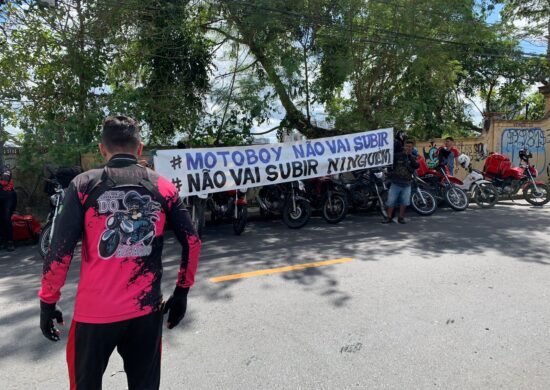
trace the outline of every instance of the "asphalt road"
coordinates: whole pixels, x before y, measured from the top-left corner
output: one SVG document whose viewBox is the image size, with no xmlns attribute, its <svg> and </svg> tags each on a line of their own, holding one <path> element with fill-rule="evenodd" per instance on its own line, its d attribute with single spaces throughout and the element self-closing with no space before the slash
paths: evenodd
<svg viewBox="0 0 550 390">
<path fill-rule="evenodd" d="M 537 210 L 520 201 L 503 203 L 490 210 L 471 209 L 461 213 L 443 209 L 430 217 L 412 216 L 408 225 L 382 225 L 377 215 L 354 215 L 334 227 L 315 217 L 302 231 L 288 230 L 280 221 L 252 222 L 243 237 L 233 237 L 230 225 L 207 230 L 196 284 L 189 296 L 188 314 L 179 328 L 164 331 L 162 389 L 522 389 L 550 389 L 550 250 L 550 207 Z M 56 345 L 43 338 L 38 327 L 38 291 L 41 265 L 34 246 L 20 247 L 14 254 L 0 253 L 0 388 L 5 389 L 68 389 L 64 350 L 67 331 Z M 211 277 L 339 258 L 353 258 L 351 262 L 212 284 Z M 179 249 L 170 235 L 165 250 L 164 292 L 170 293 L 177 273 Z M 115 351 L 104 377 L 104 389 L 126 389 L 122 362 Z M 61 305 L 69 324 L 80 263 L 77 255 L 70 270 Z"/>
</svg>

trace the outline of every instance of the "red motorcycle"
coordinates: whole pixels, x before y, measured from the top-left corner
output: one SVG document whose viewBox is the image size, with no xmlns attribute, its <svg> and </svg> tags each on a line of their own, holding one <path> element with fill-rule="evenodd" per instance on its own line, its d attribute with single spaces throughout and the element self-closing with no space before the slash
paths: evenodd
<svg viewBox="0 0 550 390">
<path fill-rule="evenodd" d="M 424 189 L 428 189 L 437 200 L 445 200 L 451 208 L 457 211 L 462 211 L 467 209 L 469 205 L 469 200 L 468 196 L 459 186 L 463 184 L 459 179 L 451 175 L 448 168 L 444 162 L 444 159 L 440 159 L 439 165 L 434 169 L 430 169 L 422 157 L 418 157 L 420 168 L 415 172 L 427 185 Z"/>
<path fill-rule="evenodd" d="M 510 198 L 521 190 L 526 201 L 534 206 L 542 206 L 550 201 L 548 185 L 535 179 L 539 173 L 533 164 L 532 166 L 528 160 L 532 158 L 532 154 L 526 149 L 520 149 L 519 154 L 521 163 L 519 167 L 512 167 L 510 159 L 507 156 L 495 153 L 490 155 L 486 160 L 484 166 L 483 173 L 486 179 L 490 180 L 497 189 L 500 195 L 505 195 Z"/>
</svg>

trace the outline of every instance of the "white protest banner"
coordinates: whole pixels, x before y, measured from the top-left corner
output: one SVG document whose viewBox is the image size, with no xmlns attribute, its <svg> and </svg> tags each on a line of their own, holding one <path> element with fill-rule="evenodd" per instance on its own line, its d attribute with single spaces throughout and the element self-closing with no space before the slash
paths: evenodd
<svg viewBox="0 0 550 390">
<path fill-rule="evenodd" d="M 231 147 L 166 150 L 158 150 L 154 158 L 155 170 L 173 182 L 182 196 L 203 194 L 268 185 L 336 174 L 363 169 L 385 166 L 393 164 L 393 129 L 382 129 L 366 132 L 297 142 Z"/>
</svg>

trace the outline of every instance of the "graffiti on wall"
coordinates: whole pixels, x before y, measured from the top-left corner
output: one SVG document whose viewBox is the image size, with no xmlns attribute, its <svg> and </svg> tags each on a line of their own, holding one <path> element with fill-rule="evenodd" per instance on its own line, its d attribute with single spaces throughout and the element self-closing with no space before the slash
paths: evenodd
<svg viewBox="0 0 550 390">
<path fill-rule="evenodd" d="M 433 142 L 430 142 L 430 145 L 427 150 L 426 147 L 423 147 L 423 155 L 429 167 L 434 167 L 438 165 L 438 159 L 436 155 L 438 149 L 437 145 Z"/>
<path fill-rule="evenodd" d="M 472 163 L 481 162 L 485 160 L 489 154 L 488 147 L 485 143 L 481 142 L 478 143 L 465 141 L 457 141 L 455 146 L 461 154 L 465 154 L 471 158 Z M 439 147 L 433 142 L 430 142 L 430 145 L 426 147 L 423 147 L 423 154 L 426 161 L 429 167 L 437 166 L 438 162 L 436 155 L 437 151 Z M 455 164 L 455 173 L 459 171 L 460 167 Z"/>
<path fill-rule="evenodd" d="M 468 156 L 474 161 L 484 161 L 489 154 L 487 145 L 483 143 L 473 143 L 457 142 L 456 146 L 460 153 Z"/>
<path fill-rule="evenodd" d="M 503 130 L 501 137 L 501 153 L 507 155 L 512 161 L 513 165 L 519 165 L 519 150 L 524 149 L 528 149 L 533 155 L 533 160 L 532 160 L 539 172 L 544 172 L 547 164 L 546 151 L 546 137 L 544 131 L 540 128 L 507 128 Z"/>
</svg>

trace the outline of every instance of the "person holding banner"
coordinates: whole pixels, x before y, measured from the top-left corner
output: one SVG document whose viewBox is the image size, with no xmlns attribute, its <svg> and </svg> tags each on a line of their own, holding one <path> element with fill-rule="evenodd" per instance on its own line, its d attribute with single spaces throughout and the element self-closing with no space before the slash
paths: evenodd
<svg viewBox="0 0 550 390">
<path fill-rule="evenodd" d="M 397 222 L 404 225 L 406 222 L 404 218 L 406 208 L 410 205 L 411 191 L 411 186 L 412 174 L 419 166 L 417 160 L 412 153 L 414 146 L 414 141 L 404 141 L 404 146 L 402 150 L 395 150 L 394 161 L 393 167 L 389 175 L 389 180 L 391 184 L 389 191 L 387 203 L 387 217 L 384 218 L 383 223 L 388 224 L 393 222 L 395 208 L 399 205 L 399 214 Z"/>
<path fill-rule="evenodd" d="M 50 248 L 44 260 L 41 289 L 38 294 L 40 299 L 40 327 L 44 336 L 51 341 L 59 341 L 60 333 L 53 323 L 63 324 L 63 314 L 57 306 L 77 242 L 82 238 L 81 268 L 73 319 L 67 342 L 67 359 L 71 389 L 101 389 L 103 375 L 112 352 L 117 349 L 123 360 L 130 390 L 159 388 L 163 314 L 168 313 L 167 328 L 172 329 L 184 318 L 187 306 L 187 296 L 197 269 L 201 243 L 194 230 L 188 212 L 181 202 L 178 192 L 172 183 L 152 170 L 137 164 L 143 148 L 137 122 L 125 116 L 108 117 L 103 124 L 100 152 L 108 162 L 105 167 L 80 174 L 70 183 L 56 221 Z M 166 220 L 183 248 L 179 271 L 172 296 L 163 303 L 161 291 L 163 237 Z"/>
</svg>

